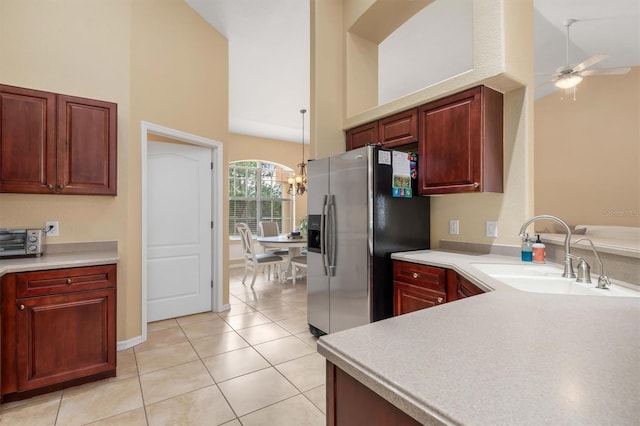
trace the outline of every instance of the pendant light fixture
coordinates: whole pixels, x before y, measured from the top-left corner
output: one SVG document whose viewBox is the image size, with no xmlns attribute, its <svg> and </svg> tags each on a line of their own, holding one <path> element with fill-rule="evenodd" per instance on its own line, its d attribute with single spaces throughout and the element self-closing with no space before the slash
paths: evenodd
<svg viewBox="0 0 640 426">
<path fill-rule="evenodd" d="M 302 162 L 298 164 L 298 173 L 294 176 L 288 178 L 289 189 L 288 191 L 290 195 L 303 195 L 306 190 L 307 179 L 306 166 L 304 159 L 304 114 L 307 112 L 306 109 L 301 109 L 300 112 L 302 116 Z"/>
</svg>

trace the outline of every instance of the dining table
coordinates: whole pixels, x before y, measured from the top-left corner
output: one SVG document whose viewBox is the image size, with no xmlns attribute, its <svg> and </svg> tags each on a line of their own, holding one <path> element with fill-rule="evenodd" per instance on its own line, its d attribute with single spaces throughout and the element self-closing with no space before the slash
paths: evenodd
<svg viewBox="0 0 640 426">
<path fill-rule="evenodd" d="M 294 257 L 299 256 L 302 248 L 307 246 L 307 240 L 306 236 L 291 236 L 287 234 L 280 234 L 282 235 L 275 236 L 257 237 L 257 241 L 262 247 L 267 248 L 288 249 L 288 254 L 287 258 L 286 271 L 292 270 L 291 265 L 291 261 Z M 289 275 L 287 279 L 292 278 Z"/>
</svg>

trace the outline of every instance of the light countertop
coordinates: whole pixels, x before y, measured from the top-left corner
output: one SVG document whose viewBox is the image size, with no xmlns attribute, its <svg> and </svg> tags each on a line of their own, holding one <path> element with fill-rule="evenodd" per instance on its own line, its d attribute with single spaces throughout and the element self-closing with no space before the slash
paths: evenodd
<svg viewBox="0 0 640 426">
<path fill-rule="evenodd" d="M 470 263 L 518 261 L 514 258 L 491 255 L 468 255 L 426 250 L 392 255 L 396 259 L 453 269 L 490 292 L 483 294 L 321 337 L 317 350 L 330 361 L 405 412 L 424 424 L 636 424 L 640 415 L 640 298 L 538 294 L 518 291 L 479 272 Z"/>
<path fill-rule="evenodd" d="M 112 264 L 117 264 L 119 260 L 117 246 L 117 242 L 111 241 L 104 242 L 76 243 L 63 244 L 46 245 L 44 254 L 39 257 L 7 258 L 0 258 L 0 277 L 8 273 L 44 270 Z"/>
</svg>

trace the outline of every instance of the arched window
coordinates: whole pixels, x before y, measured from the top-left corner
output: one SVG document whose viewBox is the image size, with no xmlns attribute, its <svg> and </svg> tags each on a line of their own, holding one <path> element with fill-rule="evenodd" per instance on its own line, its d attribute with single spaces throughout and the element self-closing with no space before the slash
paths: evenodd
<svg viewBox="0 0 640 426">
<path fill-rule="evenodd" d="M 229 235 L 236 238 L 238 234 L 235 225 L 242 222 L 247 223 L 251 229 L 254 235 L 258 235 L 258 222 L 265 220 L 278 222 L 280 231 L 284 233 L 292 230 L 292 219 L 294 215 L 295 202 L 293 197 L 287 193 L 287 180 L 289 176 L 293 176 L 294 172 L 290 168 L 274 163 L 257 160 L 230 161 L 229 168 Z"/>
</svg>

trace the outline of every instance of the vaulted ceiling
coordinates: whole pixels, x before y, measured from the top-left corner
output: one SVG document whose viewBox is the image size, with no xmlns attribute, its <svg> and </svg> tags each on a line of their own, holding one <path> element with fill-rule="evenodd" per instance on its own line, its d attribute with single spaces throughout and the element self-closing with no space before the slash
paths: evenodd
<svg viewBox="0 0 640 426">
<path fill-rule="evenodd" d="M 230 132 L 300 142 L 302 137 L 300 108 L 310 108 L 309 0 L 184 0 L 229 40 L 229 96 Z M 593 68 L 632 66 L 640 64 L 640 2 L 636 0 L 534 0 L 535 72 L 552 72 L 566 64 L 565 32 L 564 21 L 570 18 L 579 20 L 571 28 L 570 63 L 574 65 L 598 53 L 604 53 L 609 56 Z M 536 89 L 536 98 L 556 90 L 551 83 Z M 545 81 L 548 77 L 536 76 L 536 86 Z"/>
</svg>

